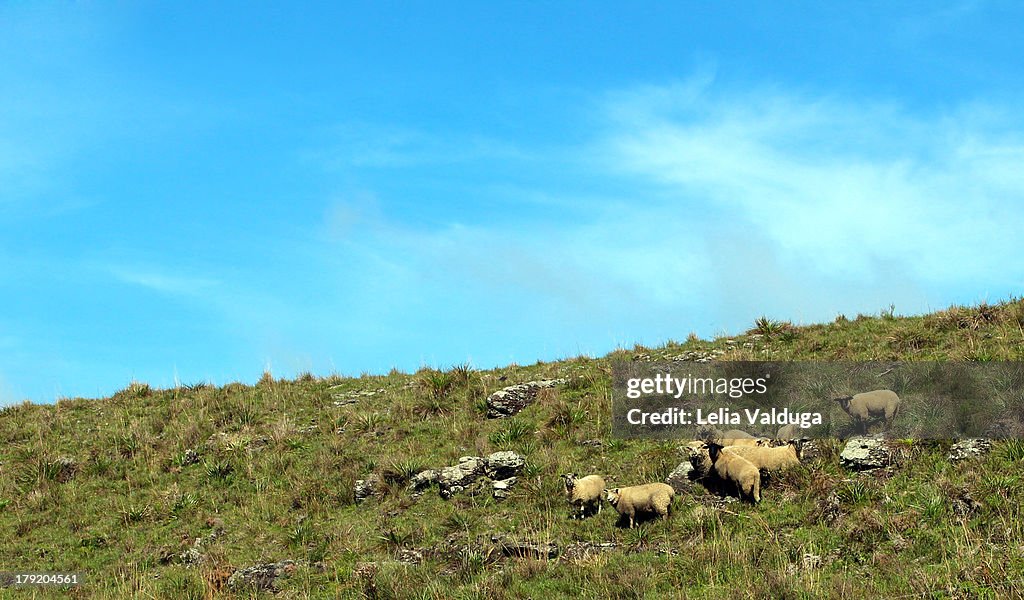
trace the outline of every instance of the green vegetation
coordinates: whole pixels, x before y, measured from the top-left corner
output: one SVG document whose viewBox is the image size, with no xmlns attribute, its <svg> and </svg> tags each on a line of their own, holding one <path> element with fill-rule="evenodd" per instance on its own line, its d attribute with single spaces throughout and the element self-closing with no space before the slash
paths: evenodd
<svg viewBox="0 0 1024 600">
<path fill-rule="evenodd" d="M 762 505 L 721 504 L 700 486 L 680 496 L 669 522 L 649 522 L 634 530 L 618 527 L 608 505 L 597 518 L 570 521 L 558 474 L 602 473 L 611 486 L 662 480 L 683 459 L 674 442 L 608 440 L 611 359 L 643 353 L 655 359 L 687 352 L 724 351 L 721 360 L 1024 360 L 1024 302 L 1018 300 L 911 317 L 884 313 L 802 327 L 762 317 L 746 335 L 625 350 L 598 359 L 585 357 L 477 372 L 467 366 L 381 376 L 276 379 L 267 372 L 256 385 L 186 385 L 164 391 L 136 382 L 106 400 L 61 400 L 55 405 L 19 405 L 0 410 L 0 570 L 83 571 L 88 582 L 78 589 L 21 591 L 27 597 L 232 597 L 225 581 L 237 568 L 292 559 L 296 568 L 278 580 L 278 597 L 460 598 L 581 597 L 807 598 L 860 596 L 1000 597 L 1024 595 L 1024 446 L 1018 441 L 997 442 L 993 451 L 966 467 L 945 460 L 948 443 L 907 442 L 907 459 L 899 469 L 854 474 L 837 466 L 838 442 L 828 442 L 822 457 L 764 485 Z M 507 448 L 526 456 L 527 466 L 506 501 L 465 493 L 443 501 L 434 487 L 416 497 L 407 484 L 419 470 L 456 464 L 461 455 L 483 455 Z M 489 394 L 509 384 L 543 378 L 565 378 L 568 383 L 541 392 L 535 402 L 511 419 L 485 420 L 483 402 Z M 503 556 L 491 536 L 558 544 L 561 554 L 555 560 Z M 355 504 L 355 483 L 373 472 L 382 480 L 380 496 Z M 269 592 L 242 592 L 237 597 L 270 596 Z"/>
</svg>

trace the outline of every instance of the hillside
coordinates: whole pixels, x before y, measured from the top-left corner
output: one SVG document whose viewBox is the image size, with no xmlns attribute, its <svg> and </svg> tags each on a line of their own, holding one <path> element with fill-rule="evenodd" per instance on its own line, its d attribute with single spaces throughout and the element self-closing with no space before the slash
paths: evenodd
<svg viewBox="0 0 1024 600">
<path fill-rule="evenodd" d="M 256 385 L 188 385 L 160 391 L 138 382 L 109 398 L 61 400 L 55 405 L 19 405 L 0 410 L 0 571 L 78 571 L 87 577 L 84 586 L 70 590 L 23 590 L 11 596 L 205 598 L 210 596 L 492 598 L 787 597 L 918 596 L 933 589 L 937 598 L 1024 596 L 1024 443 L 1003 441 L 974 462 L 953 464 L 947 459 L 948 443 L 908 443 L 907 459 L 898 467 L 854 474 L 838 466 L 839 440 L 826 441 L 819 457 L 763 486 L 762 504 L 726 503 L 697 484 L 680 497 L 671 520 L 623 529 L 608 506 L 597 517 L 571 521 L 559 474 L 600 472 L 614 485 L 663 480 L 683 459 L 677 443 L 609 439 L 610 360 L 715 357 L 719 360 L 1024 360 L 1024 300 L 910 317 L 886 313 L 798 327 L 762 318 L 751 331 L 735 336 L 619 351 L 602 358 L 584 357 L 483 371 L 462 367 L 378 376 L 275 379 L 267 373 Z M 408 487 L 414 474 L 506 450 L 526 459 L 503 501 L 485 487 L 443 498 L 434 485 L 414 494 Z M 544 379 L 564 379 L 513 418 L 487 419 L 485 399 L 493 392 L 513 384 Z M 233 591 L 227 580 L 237 569 L 285 560 L 274 591 Z M 368 499 L 356 503 L 356 480 L 378 481 Z"/>
</svg>

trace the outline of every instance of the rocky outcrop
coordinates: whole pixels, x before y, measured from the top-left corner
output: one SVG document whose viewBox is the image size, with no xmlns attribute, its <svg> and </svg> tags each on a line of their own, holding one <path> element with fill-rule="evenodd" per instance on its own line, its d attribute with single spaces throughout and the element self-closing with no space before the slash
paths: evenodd
<svg viewBox="0 0 1024 600">
<path fill-rule="evenodd" d="M 410 481 L 410 490 L 420 492 L 436 483 L 443 498 L 448 499 L 459 493 L 480 493 L 490 484 L 490 492 L 497 500 L 505 499 L 517 481 L 517 477 L 525 466 L 525 458 L 515 452 L 507 451 L 491 453 L 488 457 L 468 456 L 461 457 L 456 465 L 443 468 L 439 470 L 429 469 L 416 474 Z"/>
<path fill-rule="evenodd" d="M 285 560 L 275 563 L 260 564 L 237 570 L 231 575 L 227 582 L 228 587 L 234 591 L 277 591 L 277 579 L 287 574 L 294 573 L 297 568 L 293 560 Z"/>
<path fill-rule="evenodd" d="M 532 381 L 507 387 L 491 394 L 487 399 L 487 418 L 503 418 L 515 415 L 535 400 L 538 392 L 542 389 L 551 388 L 566 381 L 562 379 Z"/>
<path fill-rule="evenodd" d="M 380 479 L 376 475 L 372 475 L 365 479 L 360 479 L 355 481 L 354 490 L 354 501 L 358 504 L 363 502 L 368 498 L 377 494 L 380 489 Z"/>
<path fill-rule="evenodd" d="M 448 499 L 454 495 L 464 491 L 471 485 L 483 474 L 485 463 L 481 457 L 469 456 L 460 457 L 458 464 L 441 469 L 438 479 L 440 494 L 443 498 Z"/>
<path fill-rule="evenodd" d="M 433 469 L 429 469 L 416 474 L 410 479 L 409 490 L 413 492 L 420 492 L 430 487 L 430 486 L 438 483 L 440 476 L 440 472 Z"/>
<path fill-rule="evenodd" d="M 503 480 L 514 476 L 520 472 L 525 465 L 525 459 L 520 455 L 512 451 L 503 451 L 490 454 L 485 460 L 485 474 L 490 478 L 494 480 Z"/>
<path fill-rule="evenodd" d="M 887 441 L 879 434 L 868 436 L 857 436 L 849 439 L 840 455 L 840 461 L 843 467 L 853 470 L 866 470 L 882 468 L 894 463 L 895 457 Z"/>
<path fill-rule="evenodd" d="M 991 440 L 984 438 L 970 438 L 955 442 L 951 447 L 947 458 L 952 462 L 957 462 L 971 458 L 977 457 L 989 452 L 992 446 Z"/>
</svg>

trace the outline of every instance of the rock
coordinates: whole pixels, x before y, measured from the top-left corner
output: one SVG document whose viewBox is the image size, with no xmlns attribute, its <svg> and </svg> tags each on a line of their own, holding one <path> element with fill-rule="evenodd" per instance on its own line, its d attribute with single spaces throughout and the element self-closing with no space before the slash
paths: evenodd
<svg viewBox="0 0 1024 600">
<path fill-rule="evenodd" d="M 678 362 L 688 362 L 707 363 L 712 361 L 725 354 L 725 350 L 714 349 L 709 350 L 690 350 L 677 355 L 670 355 L 666 356 L 667 360 Z"/>
<path fill-rule="evenodd" d="M 252 590 L 265 591 L 275 591 L 277 588 L 276 579 L 284 575 L 294 573 L 296 569 L 295 562 L 289 559 L 275 563 L 260 564 L 237 570 L 230 577 L 227 583 L 228 587 L 234 591 Z"/>
<path fill-rule="evenodd" d="M 565 550 L 561 555 L 563 560 L 578 561 L 588 559 L 593 556 L 600 553 L 615 550 L 617 546 L 615 542 L 587 542 L 575 542 L 566 546 Z"/>
<path fill-rule="evenodd" d="M 188 466 L 196 464 L 200 462 L 200 455 L 195 449 L 189 448 L 182 453 L 179 460 L 180 466 Z"/>
<path fill-rule="evenodd" d="M 599 448 L 604 445 L 603 441 L 599 439 L 592 439 L 588 440 L 580 441 L 578 445 Z"/>
<path fill-rule="evenodd" d="M 499 535 L 493 535 L 491 540 L 503 555 L 510 557 L 548 559 L 556 559 L 559 553 L 559 549 L 556 544 L 549 542 L 539 542 L 528 540 L 518 540 Z"/>
<path fill-rule="evenodd" d="M 694 471 L 694 467 L 689 460 L 679 463 L 679 465 L 666 477 L 665 483 L 671 486 L 677 493 L 681 493 L 689 488 L 691 484 L 691 475 Z"/>
<path fill-rule="evenodd" d="M 78 470 L 78 464 L 74 458 L 66 456 L 61 456 L 47 464 L 50 478 L 60 483 L 64 483 L 69 481 L 74 478 Z"/>
<path fill-rule="evenodd" d="M 440 473 L 436 470 L 432 469 L 428 469 L 416 474 L 410 479 L 409 488 L 411 491 L 416 492 L 421 491 L 439 482 Z"/>
<path fill-rule="evenodd" d="M 362 479 L 356 480 L 354 487 L 354 500 L 357 504 L 362 502 L 368 498 L 375 495 L 378 491 L 380 482 L 376 476 L 372 475 L 366 479 Z"/>
<path fill-rule="evenodd" d="M 842 466 L 854 470 L 867 470 L 885 467 L 893 462 L 893 455 L 884 439 L 878 434 L 870 436 L 856 436 L 848 440 L 840 456 Z"/>
<path fill-rule="evenodd" d="M 493 493 L 493 497 L 498 500 L 503 500 L 507 498 L 511 489 L 517 481 L 517 477 L 511 477 L 507 479 L 495 481 L 492 482 Z"/>
<path fill-rule="evenodd" d="M 952 462 L 956 462 L 971 458 L 980 456 L 990 451 L 992 446 L 991 440 L 984 438 L 970 438 L 955 442 L 951 447 L 949 452 L 948 459 Z"/>
<path fill-rule="evenodd" d="M 403 563 L 413 565 L 422 563 L 424 559 L 423 551 L 417 549 L 403 548 L 398 551 L 397 557 L 397 561 Z"/>
<path fill-rule="evenodd" d="M 566 381 L 561 379 L 544 380 L 532 381 L 507 387 L 491 394 L 487 399 L 487 418 L 503 418 L 515 415 L 528 405 L 534 401 L 539 390 L 553 387 Z"/>
<path fill-rule="evenodd" d="M 981 509 L 982 505 L 978 502 L 965 490 L 960 492 L 957 496 L 953 497 L 951 501 L 951 508 L 953 513 L 960 517 L 966 517 L 975 513 Z"/>
<path fill-rule="evenodd" d="M 439 474 L 438 481 L 441 496 L 447 500 L 455 494 L 463 491 L 482 475 L 485 467 L 485 460 L 480 457 L 467 456 L 459 458 L 459 464 L 443 468 Z"/>
<path fill-rule="evenodd" d="M 503 451 L 490 454 L 486 459 L 485 472 L 488 477 L 495 480 L 503 480 L 517 475 L 525 465 L 525 458 L 513 451 Z"/>
<path fill-rule="evenodd" d="M 842 514 L 841 500 L 837 494 L 833 492 L 818 502 L 817 510 L 814 514 L 817 516 L 818 522 L 828 525 L 834 524 Z"/>
</svg>

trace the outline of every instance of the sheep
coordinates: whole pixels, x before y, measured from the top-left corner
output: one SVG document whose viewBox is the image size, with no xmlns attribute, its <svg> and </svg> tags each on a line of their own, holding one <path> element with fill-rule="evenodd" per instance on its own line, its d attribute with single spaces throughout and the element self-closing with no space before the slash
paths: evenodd
<svg viewBox="0 0 1024 600">
<path fill-rule="evenodd" d="M 891 390 L 881 389 L 833 399 L 844 411 L 852 417 L 855 423 L 861 427 L 863 433 L 867 433 L 868 421 L 884 417 L 886 428 L 890 426 L 898 411 L 900 404 L 900 400 L 897 394 Z"/>
<path fill-rule="evenodd" d="M 622 515 L 627 515 L 629 519 L 629 527 L 633 529 L 636 513 L 641 512 L 651 512 L 656 513 L 664 520 L 668 518 L 671 503 L 675 495 L 675 490 L 670 486 L 664 483 L 651 483 L 635 486 L 605 490 L 605 496 L 609 503 Z"/>
<path fill-rule="evenodd" d="M 722 433 L 716 429 L 711 429 L 706 437 L 724 446 L 760 446 L 768 444 L 767 438 L 759 438 L 741 430 L 728 430 Z"/>
<path fill-rule="evenodd" d="M 760 471 L 756 466 L 730 449 L 727 449 L 715 442 L 708 442 L 706 445 L 715 471 L 721 478 L 734 482 L 737 487 L 737 491 L 741 498 L 744 495 L 748 496 L 754 504 L 760 501 Z"/>
<path fill-rule="evenodd" d="M 800 464 L 802 442 L 791 440 L 786 445 L 777 447 L 761 447 L 739 446 L 728 447 L 730 451 L 750 462 L 759 469 L 770 471 L 780 471 Z"/>
<path fill-rule="evenodd" d="M 578 515 L 573 514 L 575 518 L 584 518 L 588 508 L 592 511 L 595 505 L 597 515 L 601 509 L 601 495 L 606 486 L 603 478 L 597 475 L 588 475 L 577 479 L 575 473 L 568 473 L 563 476 L 566 495 L 567 499 L 574 507 L 579 509 Z"/>
</svg>

